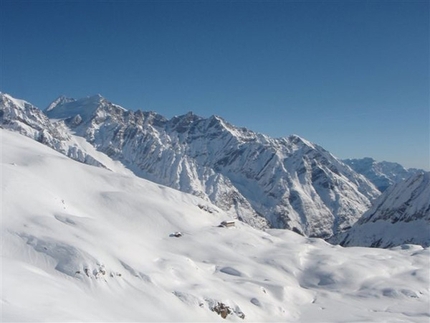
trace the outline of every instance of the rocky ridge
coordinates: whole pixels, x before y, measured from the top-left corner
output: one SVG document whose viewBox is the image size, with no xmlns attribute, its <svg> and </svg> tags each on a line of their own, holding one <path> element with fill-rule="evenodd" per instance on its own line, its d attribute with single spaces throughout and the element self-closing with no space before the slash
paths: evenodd
<svg viewBox="0 0 430 323">
<path fill-rule="evenodd" d="M 409 178 L 388 188 L 375 202 L 373 206 L 355 223 L 349 231 L 342 234 L 336 239 L 335 243 L 339 242 L 344 246 L 354 246 L 377 247 L 387 248 L 404 244 L 418 244 L 425 247 L 430 245 L 430 172 L 420 172 Z"/>
<path fill-rule="evenodd" d="M 170 187 L 208 199 L 225 211 L 258 228 L 273 227 L 293 230 L 307 236 L 327 238 L 350 227 L 370 206 L 372 200 L 380 194 L 367 179 L 353 171 L 324 149 L 296 135 L 276 139 L 242 128 L 235 127 L 218 116 L 203 118 L 192 113 L 168 119 L 154 112 L 129 111 L 97 95 L 79 100 L 61 99 L 53 103 L 45 112 L 51 119 L 61 119 L 77 135 L 83 137 L 95 147 L 115 160 L 120 161 L 139 176 Z"/>
<path fill-rule="evenodd" d="M 89 154 L 75 141 L 68 128 L 63 121 L 52 121 L 39 109 L 33 105 L 23 100 L 16 99 L 6 94 L 0 93 L 0 125 L 2 128 L 14 131 L 31 138 L 55 150 L 60 152 L 69 157 L 80 162 L 100 167 L 105 167 L 102 163 Z"/>
</svg>

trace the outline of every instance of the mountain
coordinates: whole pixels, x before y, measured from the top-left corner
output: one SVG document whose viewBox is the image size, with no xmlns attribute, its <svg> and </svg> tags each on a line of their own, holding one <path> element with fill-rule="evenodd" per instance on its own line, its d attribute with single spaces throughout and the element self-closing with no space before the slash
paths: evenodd
<svg viewBox="0 0 430 323">
<path fill-rule="evenodd" d="M 95 166 L 104 167 L 103 163 L 96 159 L 81 146 L 86 144 L 76 139 L 70 132 L 66 125 L 61 121 L 53 122 L 39 109 L 26 101 L 14 98 L 7 94 L 0 93 L 0 126 L 5 129 L 9 129 L 31 138 L 58 151 L 75 160 Z"/>
<path fill-rule="evenodd" d="M 307 238 L 287 230 L 257 230 L 237 220 L 234 228 L 217 227 L 222 220 L 231 220 L 228 214 L 206 200 L 137 177 L 120 165 L 106 158 L 104 164 L 118 166 L 110 170 L 77 162 L 16 132 L 0 128 L 0 140 L 2 144 L 1 175 L 2 220 L 0 226 L 2 245 L 0 249 L 1 299 L 1 322 L 292 322 L 427 322 L 430 315 L 428 305 L 430 300 L 428 266 L 429 248 L 411 245 L 389 249 L 347 248 L 331 245 L 320 239 Z M 177 231 L 183 234 L 179 237 L 174 236 Z"/>
<path fill-rule="evenodd" d="M 414 175 L 406 180 L 389 187 L 375 202 L 373 206 L 362 216 L 342 238 L 338 238 L 342 246 L 356 246 L 379 247 L 385 248 L 409 243 L 430 246 L 430 172 L 422 172 Z"/>
<path fill-rule="evenodd" d="M 51 119 L 64 121 L 74 134 L 83 137 L 98 150 L 119 161 L 139 176 L 150 180 L 203 198 L 214 203 L 222 209 L 257 228 L 284 228 L 293 230 L 307 236 L 327 238 L 351 226 L 371 206 L 371 201 L 380 194 L 367 179 L 353 171 L 323 148 L 295 135 L 276 139 L 242 128 L 235 127 L 219 117 L 202 118 L 192 113 L 168 119 L 154 112 L 128 111 L 98 95 L 78 100 L 68 99 L 57 99 L 45 112 Z"/>
<path fill-rule="evenodd" d="M 406 169 L 401 165 L 397 163 L 384 161 L 378 162 L 371 158 L 367 157 L 360 159 L 347 159 L 341 160 L 346 164 L 352 168 L 355 171 L 365 176 L 369 180 L 382 192 L 386 190 L 390 186 L 394 184 L 402 181 L 417 173 L 421 172 L 422 170 L 412 168 Z"/>
</svg>

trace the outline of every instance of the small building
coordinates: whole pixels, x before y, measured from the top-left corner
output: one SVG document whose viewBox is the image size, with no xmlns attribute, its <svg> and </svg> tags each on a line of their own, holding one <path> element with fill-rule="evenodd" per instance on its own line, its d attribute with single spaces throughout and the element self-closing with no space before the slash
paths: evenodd
<svg viewBox="0 0 430 323">
<path fill-rule="evenodd" d="M 225 221 L 221 222 L 220 227 L 235 227 L 235 221 L 229 220 L 231 221 Z"/>
</svg>

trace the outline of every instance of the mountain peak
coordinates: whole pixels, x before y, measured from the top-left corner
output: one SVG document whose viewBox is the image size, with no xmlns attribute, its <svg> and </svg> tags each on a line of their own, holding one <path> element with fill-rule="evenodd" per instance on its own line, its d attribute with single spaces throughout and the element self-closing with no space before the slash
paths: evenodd
<svg viewBox="0 0 430 323">
<path fill-rule="evenodd" d="M 192 127 L 192 125 L 199 121 L 203 120 L 203 118 L 197 115 L 190 111 L 185 114 L 180 116 L 176 116 L 174 117 L 169 121 L 171 129 L 176 131 L 180 133 L 184 133 Z"/>
<path fill-rule="evenodd" d="M 49 106 L 44 112 L 52 119 L 65 119 L 73 117 L 79 115 L 85 120 L 90 118 L 94 113 L 102 104 L 108 102 L 105 98 L 99 94 L 94 95 L 79 99 L 68 98 L 64 96 L 61 96 L 52 103 Z"/>
<path fill-rule="evenodd" d="M 367 177 L 381 192 L 385 191 L 388 187 L 409 177 L 423 170 L 415 169 L 410 169 L 406 170 L 403 166 L 397 163 L 384 161 L 378 163 L 375 159 L 368 157 L 360 159 L 346 159 L 342 161 L 355 171 Z"/>
<path fill-rule="evenodd" d="M 103 102 L 107 102 L 107 101 L 102 95 L 98 94 L 94 94 L 78 100 L 76 101 L 80 101 L 80 102 L 89 104 L 90 103 L 95 104 L 99 104 Z"/>
<path fill-rule="evenodd" d="M 295 145 L 303 145 L 309 147 L 313 149 L 315 149 L 315 145 L 311 142 L 303 138 L 298 135 L 294 134 L 293 134 L 288 137 L 288 140 Z"/>
<path fill-rule="evenodd" d="M 25 109 L 26 106 L 32 106 L 30 103 L 24 100 L 15 98 L 9 94 L 0 92 L 0 99 L 1 97 L 4 102 L 4 100 L 8 101 L 17 106 L 21 109 Z"/>
<path fill-rule="evenodd" d="M 61 95 L 51 103 L 49 105 L 44 111 L 44 112 L 48 112 L 54 109 L 59 105 L 64 104 L 70 102 L 76 101 L 75 99 L 66 97 L 67 96 Z"/>
</svg>

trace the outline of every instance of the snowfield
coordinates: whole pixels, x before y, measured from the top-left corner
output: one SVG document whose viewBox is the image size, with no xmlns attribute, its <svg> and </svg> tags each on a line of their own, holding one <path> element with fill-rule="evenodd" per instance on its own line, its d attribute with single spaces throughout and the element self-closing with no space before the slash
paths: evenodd
<svg viewBox="0 0 430 323">
<path fill-rule="evenodd" d="M 232 220 L 220 209 L 204 200 L 136 177 L 119 164 L 104 157 L 109 170 L 79 163 L 33 140 L 0 128 L 2 155 L 1 180 L 2 187 L 1 258 L 2 263 L 1 318 L 3 322 L 75 321 L 84 322 L 127 322 L 172 321 L 203 322 L 224 320 L 238 322 L 430 322 L 429 275 L 429 249 L 414 245 L 404 245 L 390 249 L 375 249 L 359 247 L 345 248 L 331 245 L 320 239 L 306 238 L 288 230 L 257 230 L 237 220 L 235 227 L 225 228 L 217 226 L 224 220 Z M 174 232 L 181 232 L 183 236 L 175 237 Z"/>
</svg>

